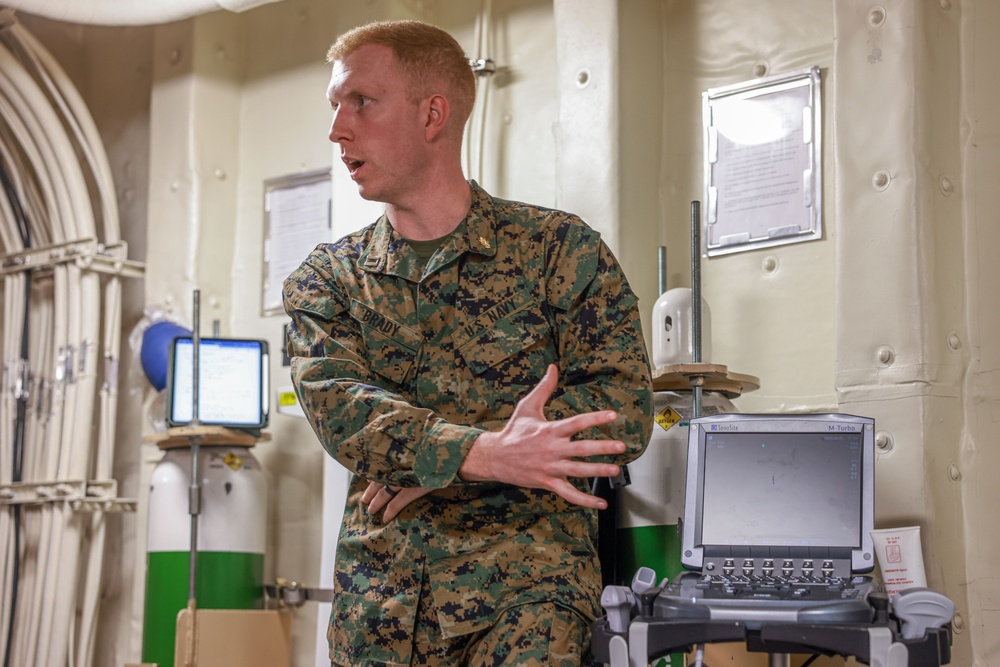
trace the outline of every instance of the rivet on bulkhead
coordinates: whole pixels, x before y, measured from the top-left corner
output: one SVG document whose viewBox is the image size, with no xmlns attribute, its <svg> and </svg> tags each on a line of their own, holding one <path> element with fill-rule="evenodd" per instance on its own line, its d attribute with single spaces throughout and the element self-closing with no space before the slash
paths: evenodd
<svg viewBox="0 0 1000 667">
<path fill-rule="evenodd" d="M 876 349 L 876 358 L 880 366 L 891 366 L 895 359 L 895 352 L 889 345 L 883 345 Z"/>
<path fill-rule="evenodd" d="M 892 179 L 890 173 L 885 170 L 880 170 L 874 173 L 871 180 L 873 188 L 877 191 L 883 191 L 887 189 Z"/>
<path fill-rule="evenodd" d="M 949 196 L 953 194 L 955 188 L 954 184 L 950 178 L 946 176 L 942 176 L 939 181 L 940 189 L 944 196 Z"/>
<path fill-rule="evenodd" d="M 890 432 L 883 431 L 876 432 L 874 441 L 876 449 L 881 453 L 886 453 L 893 449 L 894 443 L 894 439 Z"/>
<path fill-rule="evenodd" d="M 868 26 L 874 29 L 879 28 L 883 25 L 886 19 L 886 11 L 884 7 L 880 5 L 875 5 L 868 10 L 867 21 Z"/>
<path fill-rule="evenodd" d="M 964 629 L 964 619 L 960 613 L 956 612 L 954 615 L 952 622 L 952 628 L 956 634 L 961 634 Z"/>
</svg>

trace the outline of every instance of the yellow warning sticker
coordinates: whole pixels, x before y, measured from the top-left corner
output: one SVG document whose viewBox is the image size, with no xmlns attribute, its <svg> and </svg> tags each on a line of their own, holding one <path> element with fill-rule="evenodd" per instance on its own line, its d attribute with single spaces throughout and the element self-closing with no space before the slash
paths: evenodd
<svg viewBox="0 0 1000 667">
<path fill-rule="evenodd" d="M 682 417 L 674 410 L 668 406 L 654 417 L 655 422 L 661 426 L 665 430 L 669 430 L 674 425 L 681 421 Z"/>
<path fill-rule="evenodd" d="M 285 391 L 279 393 L 278 399 L 279 401 L 279 405 L 284 407 L 296 405 L 297 399 L 296 395 L 294 391 Z"/>
<path fill-rule="evenodd" d="M 224 463 L 235 471 L 237 471 L 243 467 L 243 463 L 242 459 L 238 455 L 233 452 L 228 452 L 224 459 Z"/>
</svg>

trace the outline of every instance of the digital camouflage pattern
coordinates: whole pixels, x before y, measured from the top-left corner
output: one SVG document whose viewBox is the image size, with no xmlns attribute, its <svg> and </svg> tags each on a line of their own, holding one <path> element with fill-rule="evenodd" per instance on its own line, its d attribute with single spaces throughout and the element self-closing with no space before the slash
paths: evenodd
<svg viewBox="0 0 1000 667">
<path fill-rule="evenodd" d="M 571 214 L 493 198 L 472 182 L 474 200 L 465 220 L 423 267 L 415 252 L 385 218 L 335 243 L 320 245 L 284 283 L 285 310 L 292 319 L 286 344 L 298 397 L 322 445 L 353 474 L 337 551 L 330 635 L 332 661 L 347 665 L 409 665 L 418 603 L 434 608 L 445 639 L 475 632 L 494 623 L 501 612 L 527 602 L 552 601 L 592 620 L 598 612 L 601 583 L 596 556 L 597 513 L 572 504 L 553 493 L 494 483 L 468 484 L 458 478 L 457 469 L 480 432 L 500 429 L 517 404 L 540 380 L 550 362 L 559 368 L 559 383 L 545 411 L 552 420 L 601 409 L 617 409 L 619 420 L 577 437 L 620 439 L 628 451 L 614 462 L 625 463 L 640 455 L 649 440 L 652 423 L 651 376 L 635 298 L 617 261 L 595 231 Z M 369 480 L 391 485 L 437 489 L 410 504 L 386 526 L 359 502 Z M 432 599 L 420 600 L 422 583 Z M 588 479 L 575 481 L 581 489 L 589 489 Z"/>
<path fill-rule="evenodd" d="M 422 608 L 418 615 L 417 627 L 411 664 L 423 667 L 453 667 L 457 665 L 483 667 L 500 667 L 504 665 L 520 667 L 579 667 L 583 664 L 592 664 L 592 657 L 586 649 L 590 643 L 590 624 L 575 612 L 552 602 L 543 602 L 512 607 L 501 614 L 495 626 L 450 640 L 443 640 L 436 626 L 436 618 L 432 624 L 423 618 L 427 613 Z"/>
</svg>

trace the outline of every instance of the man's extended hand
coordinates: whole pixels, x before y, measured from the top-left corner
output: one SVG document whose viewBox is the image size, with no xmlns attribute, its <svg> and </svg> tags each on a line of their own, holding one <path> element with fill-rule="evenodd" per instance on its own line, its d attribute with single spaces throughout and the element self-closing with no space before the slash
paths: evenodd
<svg viewBox="0 0 1000 667">
<path fill-rule="evenodd" d="M 548 421 L 543 411 L 558 382 L 558 370 L 551 364 L 539 384 L 518 402 L 512 415 L 501 431 L 484 433 L 476 439 L 459 470 L 459 477 L 466 482 L 497 481 L 523 487 L 547 489 L 578 505 L 603 510 L 608 505 L 604 500 L 580 491 L 570 482 L 568 478 L 614 477 L 619 474 L 619 467 L 613 464 L 600 463 L 584 460 L 591 457 L 622 454 L 626 449 L 623 442 L 612 440 L 571 440 L 574 435 L 589 428 L 612 422 L 618 417 L 615 411 L 600 411 L 572 416 L 562 420 Z M 383 511 L 383 522 L 391 522 L 405 506 L 434 490 L 420 487 L 406 488 L 389 487 L 377 482 L 370 482 L 361 499 L 372 516 Z"/>
<path fill-rule="evenodd" d="M 619 473 L 619 466 L 588 461 L 592 457 L 623 454 L 625 443 L 613 440 L 572 440 L 573 436 L 589 428 L 613 422 L 618 417 L 615 411 L 600 411 L 575 415 L 561 420 L 547 421 L 543 410 L 558 383 L 558 370 L 551 364 L 539 384 L 518 402 L 512 415 L 501 431 L 484 433 L 477 438 L 459 469 L 459 477 L 466 482 L 497 481 L 527 488 L 539 488 L 551 491 L 571 502 L 588 508 L 605 509 L 607 504 L 604 500 L 580 491 L 570 482 L 568 478 L 614 477 Z"/>
</svg>

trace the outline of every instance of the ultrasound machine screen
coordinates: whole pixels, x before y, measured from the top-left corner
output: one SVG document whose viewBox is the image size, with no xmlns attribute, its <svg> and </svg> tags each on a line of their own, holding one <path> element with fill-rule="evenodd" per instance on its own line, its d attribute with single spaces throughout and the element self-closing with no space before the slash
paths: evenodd
<svg viewBox="0 0 1000 667">
<path fill-rule="evenodd" d="M 703 543 L 784 546 L 820 546 L 859 547 L 861 542 L 862 433 L 814 433 L 728 432 L 706 432 L 704 458 L 704 521 L 701 535 Z M 825 475 L 817 476 L 816 471 L 824 471 Z"/>
<path fill-rule="evenodd" d="M 785 556 L 846 559 L 849 572 L 870 571 L 875 564 L 871 535 L 874 518 L 874 439 L 872 418 L 830 413 L 805 415 L 765 415 L 723 414 L 691 420 L 687 455 L 685 501 L 682 534 L 682 565 L 691 570 L 701 570 L 708 556 L 772 555 L 784 560 Z"/>
</svg>

